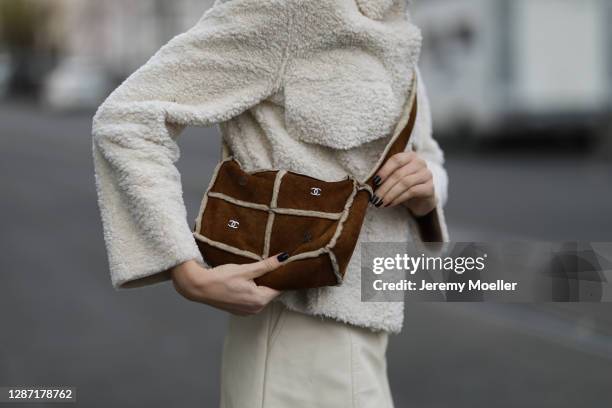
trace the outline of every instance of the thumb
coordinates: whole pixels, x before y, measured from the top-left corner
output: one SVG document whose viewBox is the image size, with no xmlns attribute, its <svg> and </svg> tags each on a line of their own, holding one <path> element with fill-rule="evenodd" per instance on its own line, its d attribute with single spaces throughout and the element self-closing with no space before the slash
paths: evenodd
<svg viewBox="0 0 612 408">
<path fill-rule="evenodd" d="M 245 268 L 245 272 L 249 279 L 254 279 L 262 276 L 278 268 L 289 258 L 289 254 L 285 252 L 271 257 L 270 257 L 254 263 L 244 265 Z"/>
</svg>

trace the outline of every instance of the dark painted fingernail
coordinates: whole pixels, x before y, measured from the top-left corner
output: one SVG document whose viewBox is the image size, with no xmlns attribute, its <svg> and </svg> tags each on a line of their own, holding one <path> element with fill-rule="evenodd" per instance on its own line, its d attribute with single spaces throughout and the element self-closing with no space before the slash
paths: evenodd
<svg viewBox="0 0 612 408">
<path fill-rule="evenodd" d="M 289 254 L 287 252 L 283 252 L 277 256 L 277 258 L 279 262 L 283 262 L 287 260 L 289 258 Z"/>
<path fill-rule="evenodd" d="M 381 206 L 383 204 L 383 200 L 381 198 L 380 201 L 374 205 L 377 207 L 377 208 Z"/>
<path fill-rule="evenodd" d="M 377 175 L 373 178 L 373 182 L 375 186 L 379 186 L 381 184 L 382 180 L 380 176 L 378 175 Z"/>
<path fill-rule="evenodd" d="M 380 199 L 378 196 L 374 195 L 371 200 L 372 204 L 376 205 Z"/>
</svg>

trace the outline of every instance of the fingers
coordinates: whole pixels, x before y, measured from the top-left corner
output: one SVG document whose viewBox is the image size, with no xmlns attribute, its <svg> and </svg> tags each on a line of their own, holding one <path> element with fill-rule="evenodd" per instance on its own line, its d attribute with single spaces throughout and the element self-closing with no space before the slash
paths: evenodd
<svg viewBox="0 0 612 408">
<path fill-rule="evenodd" d="M 260 312 L 274 299 L 279 296 L 282 292 L 265 286 L 257 286 L 253 280 L 266 274 L 280 267 L 290 256 L 286 253 L 282 253 L 254 263 L 241 265 L 241 279 L 248 279 L 248 288 L 239 302 L 232 305 L 234 310 L 229 312 L 239 315 L 252 315 Z"/>
<path fill-rule="evenodd" d="M 413 152 L 404 152 L 392 156 L 385 164 L 378 173 L 379 179 L 379 185 L 376 189 L 372 202 L 378 207 L 392 202 L 400 195 L 413 186 L 417 184 L 425 183 L 427 179 L 432 177 L 425 161 Z"/>
<path fill-rule="evenodd" d="M 264 286 L 258 286 L 252 281 L 250 281 L 250 288 L 244 292 L 239 294 L 234 293 L 234 298 L 227 301 L 220 301 L 208 302 L 210 305 L 226 311 L 235 315 L 244 316 L 252 315 L 260 313 L 268 304 L 283 292 Z"/>
<path fill-rule="evenodd" d="M 417 162 L 410 162 L 409 164 L 396 170 L 384 180 L 376 190 L 372 202 L 378 207 L 386 203 L 385 199 L 388 192 L 398 185 L 403 179 L 419 172 L 421 168 Z"/>
<path fill-rule="evenodd" d="M 405 166 L 418 157 L 415 152 L 401 152 L 390 157 L 383 165 L 377 174 L 383 182 L 392 174 L 398 169 Z"/>
<path fill-rule="evenodd" d="M 396 206 L 413 199 L 426 198 L 430 197 L 434 195 L 434 189 L 432 180 L 422 184 L 415 185 L 409 189 L 403 192 L 398 196 L 391 201 L 385 206 L 391 207 Z"/>
<path fill-rule="evenodd" d="M 427 169 L 425 169 L 403 177 L 391 187 L 389 191 L 379 196 L 383 201 L 385 207 L 391 206 L 396 199 L 414 187 L 426 183 L 431 179 L 431 175 Z M 378 190 L 376 195 L 379 195 Z"/>
<path fill-rule="evenodd" d="M 267 287 L 256 285 L 255 279 L 281 266 L 289 257 L 286 252 L 254 263 L 241 265 L 237 264 L 226 264 L 210 269 L 206 275 L 199 274 L 200 278 L 205 275 L 205 280 L 200 279 L 196 282 L 192 282 L 187 288 L 178 288 L 183 296 L 190 300 L 206 304 L 233 314 L 242 316 L 256 314 L 260 312 L 274 299 L 282 293 L 280 291 Z"/>
<path fill-rule="evenodd" d="M 281 294 L 281 292 L 277 290 L 268 287 L 255 285 L 253 291 L 243 299 L 242 303 L 238 305 L 234 304 L 227 309 L 232 313 L 244 316 L 259 314 L 269 303 Z"/>
<path fill-rule="evenodd" d="M 286 253 L 282 253 L 277 255 L 267 258 L 257 262 L 242 265 L 245 276 L 249 279 L 255 279 L 264 275 L 276 269 L 282 265 L 282 263 L 290 256 Z"/>
<path fill-rule="evenodd" d="M 268 287 L 262 286 L 256 286 L 253 295 L 247 303 L 242 311 L 248 314 L 255 314 L 259 313 L 275 298 L 281 294 L 281 292 L 277 290 Z"/>
</svg>

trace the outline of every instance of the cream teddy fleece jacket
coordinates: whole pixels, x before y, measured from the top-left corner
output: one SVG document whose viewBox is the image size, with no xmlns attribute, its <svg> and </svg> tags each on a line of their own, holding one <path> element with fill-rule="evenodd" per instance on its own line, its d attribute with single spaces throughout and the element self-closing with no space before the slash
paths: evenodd
<svg viewBox="0 0 612 408">
<path fill-rule="evenodd" d="M 99 108 L 93 120 L 93 150 L 97 190 L 113 285 L 118 288 L 136 287 L 169 279 L 168 269 L 191 258 L 203 262 L 192 235 L 183 200 L 180 176 L 174 164 L 179 159 L 178 137 L 184 127 L 219 124 L 224 143 L 247 170 L 276 168 L 299 172 L 326 180 L 342 179 L 349 173 L 362 178 L 376 161 L 401 118 L 409 94 L 421 42 L 420 32 L 410 21 L 402 0 L 218 0 L 192 29 L 174 38 L 111 94 Z M 358 244 L 343 286 L 285 293 L 278 299 L 291 309 L 314 315 L 322 315 L 375 330 L 400 331 L 403 319 L 402 303 L 360 303 L 360 253 Z M 439 203 L 437 211 L 446 234 L 442 206 L 446 200 L 447 177 L 443 167 L 443 154 L 432 137 L 428 101 L 422 81 L 418 81 L 419 114 L 409 148 L 417 150 L 427 161 L 433 176 Z M 410 213 L 402 207 L 386 209 L 370 208 L 359 241 L 405 241 L 418 238 Z"/>
</svg>

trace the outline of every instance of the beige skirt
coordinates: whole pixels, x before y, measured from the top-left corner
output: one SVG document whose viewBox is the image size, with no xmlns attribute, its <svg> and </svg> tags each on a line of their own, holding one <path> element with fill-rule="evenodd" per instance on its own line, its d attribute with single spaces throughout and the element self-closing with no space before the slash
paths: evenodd
<svg viewBox="0 0 612 408">
<path fill-rule="evenodd" d="M 379 408 L 392 408 L 393 404 L 388 382 L 385 355 L 389 336 L 383 332 L 376 333 L 369 330 L 348 325 L 329 319 L 310 316 L 290 311 L 278 302 L 273 302 L 261 314 L 250 317 L 231 317 L 222 355 L 221 400 L 222 408 Z"/>
</svg>

